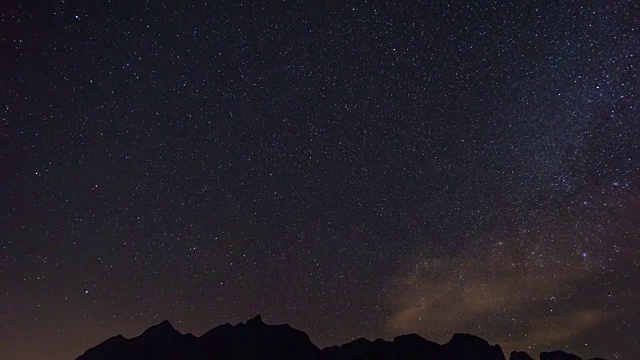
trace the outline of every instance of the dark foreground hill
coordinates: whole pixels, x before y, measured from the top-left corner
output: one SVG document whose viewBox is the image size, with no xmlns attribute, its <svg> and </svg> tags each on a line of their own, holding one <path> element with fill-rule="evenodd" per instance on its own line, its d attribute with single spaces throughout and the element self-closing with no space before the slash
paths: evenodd
<svg viewBox="0 0 640 360">
<path fill-rule="evenodd" d="M 111 338 L 84 353 L 77 360 L 146 360 L 194 360 L 237 359 L 246 360 L 263 359 L 348 360 L 418 360 L 506 360 L 502 350 L 498 345 L 491 345 L 481 338 L 467 334 L 455 334 L 449 342 L 443 345 L 426 340 L 415 334 L 399 336 L 392 341 L 359 339 L 343 345 L 328 347 L 321 350 L 312 343 L 307 334 L 288 325 L 266 325 L 258 315 L 253 319 L 234 326 L 226 324 L 217 327 L 198 337 L 191 334 L 182 334 L 166 321 L 151 327 L 137 337 L 128 339 L 120 335 Z M 558 351 L 540 354 L 540 360 L 581 360 L 578 356 Z M 509 360 L 528 360 L 533 359 L 525 352 L 513 352 Z"/>
</svg>

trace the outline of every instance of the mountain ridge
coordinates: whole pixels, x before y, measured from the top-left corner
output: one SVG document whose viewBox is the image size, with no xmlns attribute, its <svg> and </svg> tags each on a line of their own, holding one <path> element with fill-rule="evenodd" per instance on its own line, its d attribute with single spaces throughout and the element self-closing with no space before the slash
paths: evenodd
<svg viewBox="0 0 640 360">
<path fill-rule="evenodd" d="M 215 327 L 198 337 L 190 333 L 184 334 L 175 329 L 169 321 L 165 320 L 148 328 L 136 337 L 128 338 L 121 335 L 116 335 L 85 351 L 75 360 L 96 360 L 119 359 L 123 360 L 144 359 L 164 360 L 179 359 L 190 360 L 219 359 L 240 359 L 244 360 L 275 359 L 348 360 L 426 359 L 433 360 L 507 360 L 500 345 L 490 343 L 475 335 L 463 333 L 455 333 L 447 343 L 441 344 L 427 340 L 414 333 L 397 336 L 391 341 L 380 339 L 370 340 L 361 337 L 345 344 L 329 346 L 321 349 L 314 344 L 305 332 L 294 328 L 287 324 L 266 325 L 259 314 L 253 318 L 235 325 L 227 323 Z M 583 360 L 577 355 L 558 350 L 539 353 L 539 360 Z M 508 360 L 534 360 L 528 353 L 520 351 L 512 351 Z"/>
</svg>

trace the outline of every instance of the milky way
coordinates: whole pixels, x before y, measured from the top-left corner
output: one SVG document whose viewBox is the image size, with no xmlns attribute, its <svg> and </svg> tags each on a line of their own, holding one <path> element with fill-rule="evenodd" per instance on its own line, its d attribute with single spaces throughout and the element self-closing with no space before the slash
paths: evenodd
<svg viewBox="0 0 640 360">
<path fill-rule="evenodd" d="M 164 319 L 195 335 L 221 323 L 243 321 L 260 312 L 268 323 L 286 322 L 305 331 L 318 346 L 342 343 L 361 336 L 389 338 L 410 331 L 443 342 L 456 332 L 471 332 L 508 348 L 536 352 L 558 348 L 587 357 L 640 358 L 638 303 L 640 299 L 640 82 L 640 8 L 632 1 L 518 5 L 507 2 L 419 6 L 403 2 L 387 5 L 361 3 L 334 5 L 253 4 L 181 5 L 114 3 L 87 4 L 68 1 L 55 4 L 14 4 L 1 13 L 7 25 L 5 66 L 3 147 L 2 238 L 2 358 L 69 359 L 116 333 L 132 336 Z"/>
<path fill-rule="evenodd" d="M 637 300 L 637 277 L 627 269 L 637 266 L 640 212 L 637 188 L 633 200 L 619 198 L 620 194 L 608 194 L 588 205 L 580 204 L 564 209 L 562 213 L 541 217 L 539 222 L 527 228 L 519 228 L 513 224 L 502 222 L 500 228 L 509 231 L 473 231 L 467 234 L 469 246 L 460 253 L 449 257 L 428 255 L 428 246 L 414 259 L 394 285 L 390 298 L 394 311 L 388 320 L 388 328 L 396 332 L 420 332 L 431 338 L 446 342 L 451 333 L 462 328 L 488 338 L 499 339 L 506 350 L 523 349 L 536 353 L 549 348 L 561 348 L 580 339 L 584 347 L 603 343 L 601 329 L 610 328 L 607 343 L 619 345 L 625 342 L 632 347 L 634 339 L 627 336 L 629 331 L 636 332 L 638 327 L 628 321 L 638 316 L 631 307 Z"/>
</svg>

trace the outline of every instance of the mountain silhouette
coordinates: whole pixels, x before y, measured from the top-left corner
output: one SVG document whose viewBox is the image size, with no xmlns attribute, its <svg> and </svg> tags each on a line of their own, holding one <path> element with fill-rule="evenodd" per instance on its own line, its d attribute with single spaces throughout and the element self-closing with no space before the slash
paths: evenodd
<svg viewBox="0 0 640 360">
<path fill-rule="evenodd" d="M 509 360 L 534 360 L 532 357 L 525 352 L 517 351 L 513 351 L 510 355 Z"/>
<path fill-rule="evenodd" d="M 414 333 L 396 337 L 392 342 L 379 339 L 372 341 L 361 338 L 345 344 L 321 349 L 314 345 L 307 334 L 286 324 L 278 325 L 266 325 L 259 315 L 245 322 L 235 325 L 226 324 L 216 327 L 199 337 L 189 334 L 181 334 L 166 320 L 147 329 L 139 336 L 128 339 L 119 334 L 86 351 L 76 360 L 105 360 L 109 359 L 130 360 L 195 360 L 228 359 L 248 360 L 271 359 L 348 360 L 505 360 L 505 356 L 500 346 L 490 344 L 483 339 L 469 334 L 454 334 L 450 341 L 442 345 L 427 340 Z M 559 351 L 540 353 L 540 360 L 582 360 L 575 355 Z M 527 353 L 513 351 L 508 360 L 533 360 Z"/>
<path fill-rule="evenodd" d="M 540 355 L 540 360 L 582 360 L 581 358 L 576 355 L 564 352 L 560 350 L 554 350 L 556 351 L 548 352 L 542 352 Z"/>
</svg>

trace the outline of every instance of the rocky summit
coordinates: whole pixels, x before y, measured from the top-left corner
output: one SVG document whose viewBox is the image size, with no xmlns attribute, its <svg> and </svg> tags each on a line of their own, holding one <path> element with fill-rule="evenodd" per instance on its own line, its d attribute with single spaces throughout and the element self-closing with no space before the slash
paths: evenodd
<svg viewBox="0 0 640 360">
<path fill-rule="evenodd" d="M 345 344 L 321 349 L 314 345 L 307 334 L 286 324 L 278 325 L 267 325 L 259 315 L 245 322 L 235 325 L 225 324 L 214 328 L 199 337 L 189 334 L 183 334 L 176 330 L 167 320 L 151 327 L 138 336 L 128 339 L 120 335 L 111 338 L 85 352 L 76 360 L 145 360 L 195 360 L 228 359 L 248 360 L 269 359 L 341 360 L 500 360 L 506 360 L 500 345 L 491 345 L 486 340 L 470 334 L 455 334 L 447 344 L 440 344 L 427 340 L 416 334 L 410 334 L 396 337 L 392 342 L 379 339 L 372 341 L 361 338 Z M 578 356 L 557 350 L 558 351 L 540 353 L 540 360 L 583 360 Z M 526 352 L 514 352 L 510 354 L 509 360 L 534 360 Z"/>
</svg>

